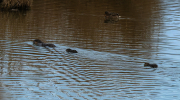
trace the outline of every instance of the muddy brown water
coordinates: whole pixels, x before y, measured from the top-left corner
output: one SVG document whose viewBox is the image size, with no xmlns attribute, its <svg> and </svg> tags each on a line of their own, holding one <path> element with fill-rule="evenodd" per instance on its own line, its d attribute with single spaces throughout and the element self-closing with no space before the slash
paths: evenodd
<svg viewBox="0 0 180 100">
<path fill-rule="evenodd" d="M 53 0 L 49 1 L 39 0 L 34 0 L 30 11 L 22 12 L 17 11 L 5 12 L 1 11 L 0 16 L 0 96 L 2 100 L 30 100 L 32 99 L 45 100 L 127 100 L 133 99 L 140 100 L 175 100 L 179 99 L 180 84 L 180 31 L 180 15 L 179 17 L 180 1 L 174 1 L 170 2 L 167 0 L 107 0 L 103 1 L 91 0 L 68 0 L 64 1 L 60 0 Z M 31 44 L 34 39 L 40 39 L 47 43 L 52 43 L 56 45 L 56 51 L 50 47 L 49 50 Z M 104 14 L 105 11 L 117 12 L 122 17 L 116 20 L 105 21 Z M 158 69 L 143 68 L 144 62 L 154 63 L 158 64 Z M 70 54 L 65 51 L 68 48 L 74 49 L 79 52 L 76 54 Z"/>
</svg>

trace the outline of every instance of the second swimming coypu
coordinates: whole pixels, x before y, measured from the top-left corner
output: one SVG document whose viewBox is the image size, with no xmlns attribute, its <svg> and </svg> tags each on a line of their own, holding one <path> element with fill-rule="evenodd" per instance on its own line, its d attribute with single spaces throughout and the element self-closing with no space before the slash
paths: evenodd
<svg viewBox="0 0 180 100">
<path fill-rule="evenodd" d="M 71 53 L 79 53 L 75 50 L 69 49 L 66 49 L 66 52 Z"/>
<path fill-rule="evenodd" d="M 33 42 L 33 44 L 37 46 L 48 47 L 57 47 L 53 44 L 49 44 L 45 43 L 38 39 L 35 39 Z"/>
<path fill-rule="evenodd" d="M 152 64 L 146 63 L 145 62 L 144 67 L 148 66 L 152 68 L 157 68 L 159 66 L 156 64 Z"/>
</svg>

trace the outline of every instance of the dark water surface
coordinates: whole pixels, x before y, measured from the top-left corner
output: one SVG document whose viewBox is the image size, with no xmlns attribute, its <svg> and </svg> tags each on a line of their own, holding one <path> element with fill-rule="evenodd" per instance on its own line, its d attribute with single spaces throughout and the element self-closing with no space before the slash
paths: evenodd
<svg viewBox="0 0 180 100">
<path fill-rule="evenodd" d="M 180 89 L 180 31 L 180 1 L 156 0 L 103 0 L 105 1 L 90 0 L 34 0 L 30 11 L 24 12 L 0 12 L 0 76 L 0 98 L 3 100 L 30 100 L 34 99 L 43 100 L 129 100 L 133 99 L 140 100 L 178 100 L 180 97 L 179 93 Z M 56 49 L 59 53 L 52 49 L 48 50 L 42 47 L 34 46 L 32 45 L 32 41 L 37 38 L 47 43 L 53 43 L 57 46 Z M 104 11 L 118 12 L 121 16 L 120 20 L 106 21 L 104 17 Z M 157 69 L 143 68 L 144 62 L 157 63 L 158 67 Z M 75 54 L 68 54 L 65 50 L 68 48 L 76 49 L 79 53 Z"/>
</svg>

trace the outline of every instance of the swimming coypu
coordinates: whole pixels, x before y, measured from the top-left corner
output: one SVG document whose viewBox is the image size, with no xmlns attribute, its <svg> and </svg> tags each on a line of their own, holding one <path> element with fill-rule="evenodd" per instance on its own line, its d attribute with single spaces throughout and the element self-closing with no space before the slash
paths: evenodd
<svg viewBox="0 0 180 100">
<path fill-rule="evenodd" d="M 69 49 L 66 49 L 66 52 L 71 53 L 79 53 L 75 50 Z"/>
<path fill-rule="evenodd" d="M 57 47 L 53 44 L 49 44 L 45 43 L 38 39 L 35 39 L 33 42 L 33 44 L 37 46 L 48 47 Z"/>
<path fill-rule="evenodd" d="M 116 19 L 121 17 L 121 15 L 120 17 L 118 13 L 113 13 L 106 11 L 105 12 L 105 18 L 108 19 Z"/>
<path fill-rule="evenodd" d="M 157 68 L 159 66 L 156 64 L 152 64 L 146 63 L 145 62 L 144 67 L 148 66 L 152 68 Z"/>
</svg>

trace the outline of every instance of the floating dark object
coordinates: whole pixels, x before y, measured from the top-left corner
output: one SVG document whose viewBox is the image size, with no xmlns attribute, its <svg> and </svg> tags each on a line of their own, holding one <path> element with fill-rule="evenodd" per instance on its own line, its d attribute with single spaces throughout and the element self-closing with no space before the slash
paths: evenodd
<svg viewBox="0 0 180 100">
<path fill-rule="evenodd" d="M 105 12 L 105 18 L 108 19 L 117 19 L 121 17 L 121 15 L 120 17 L 118 13 L 114 13 L 106 11 Z"/>
<path fill-rule="evenodd" d="M 152 68 L 157 68 L 159 66 L 156 64 L 152 64 L 146 63 L 145 62 L 144 67 L 148 66 Z"/>
<path fill-rule="evenodd" d="M 53 44 L 49 44 L 45 43 L 38 39 L 35 39 L 33 42 L 33 44 L 37 46 L 48 47 L 57 47 Z"/>
<path fill-rule="evenodd" d="M 66 49 L 66 52 L 71 53 L 79 53 L 75 50 L 69 49 Z"/>
</svg>

